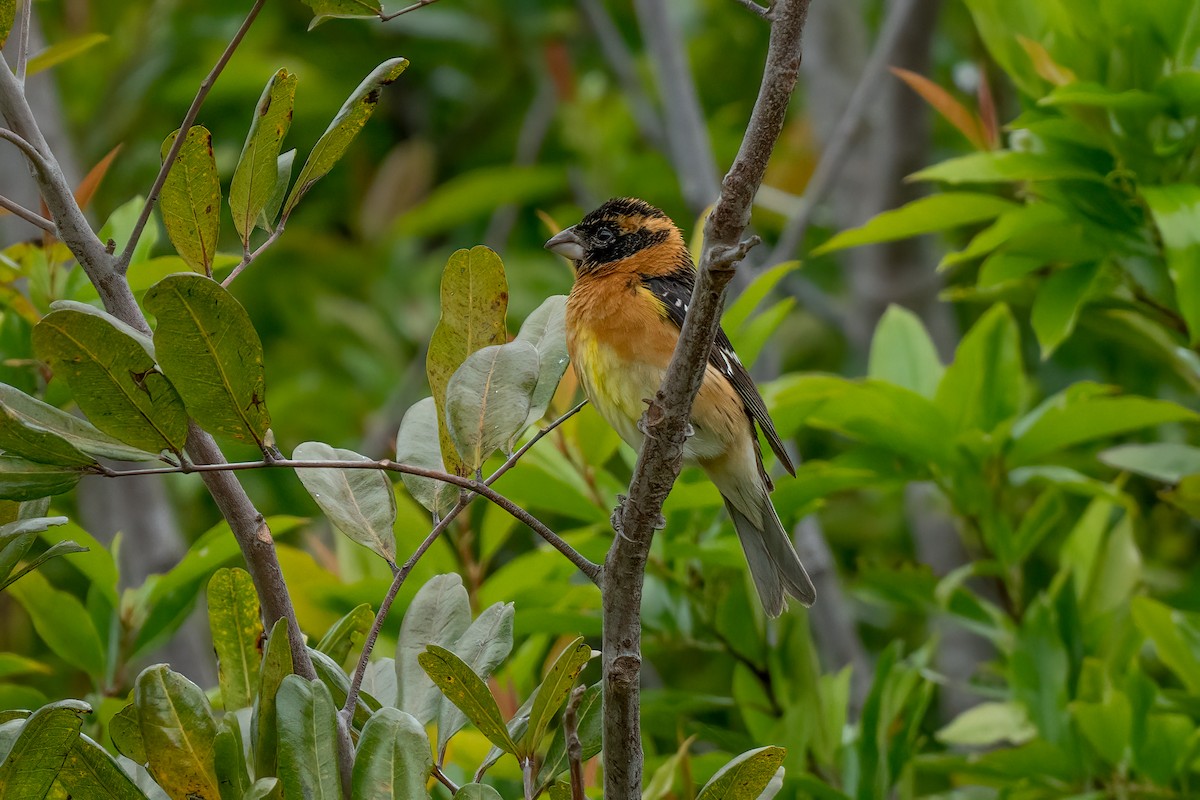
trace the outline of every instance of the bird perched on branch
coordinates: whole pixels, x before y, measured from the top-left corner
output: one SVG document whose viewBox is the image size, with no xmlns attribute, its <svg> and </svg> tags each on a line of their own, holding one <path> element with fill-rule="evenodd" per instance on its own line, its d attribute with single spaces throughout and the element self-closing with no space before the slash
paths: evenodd
<svg viewBox="0 0 1200 800">
<path fill-rule="evenodd" d="M 662 382 L 690 304 L 696 271 L 679 228 L 662 211 L 636 198 L 613 198 L 549 240 L 544 247 L 571 260 L 576 278 L 568 300 L 566 319 L 568 351 L 581 384 L 600 415 L 635 449 L 643 444 L 639 421 Z M 685 443 L 685 459 L 702 467 L 720 491 L 740 539 L 762 604 L 769 615 L 778 616 L 784 608 L 786 592 L 808 607 L 816 599 L 813 586 L 768 496 L 774 485 L 765 470 L 755 428 L 756 424 L 783 466 L 794 476 L 794 469 L 749 373 L 739 360 L 725 332 L 720 330 L 709 354 L 706 371 L 690 417 L 694 433 Z"/>
</svg>

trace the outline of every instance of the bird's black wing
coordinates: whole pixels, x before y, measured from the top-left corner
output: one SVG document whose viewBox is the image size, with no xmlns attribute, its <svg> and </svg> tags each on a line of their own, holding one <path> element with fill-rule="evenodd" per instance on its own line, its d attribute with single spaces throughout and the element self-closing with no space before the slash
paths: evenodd
<svg viewBox="0 0 1200 800">
<path fill-rule="evenodd" d="M 762 430 L 769 445 L 787 471 L 794 476 L 795 468 L 773 424 L 764 402 L 747 370 L 740 360 L 723 328 L 719 327 L 708 359 L 709 363 L 728 379 L 740 397 L 749 416 Z M 642 282 L 664 305 L 669 318 L 681 329 L 687 313 L 695 283 L 695 270 L 688 265 L 680 268 L 666 275 L 642 276 Z"/>
</svg>

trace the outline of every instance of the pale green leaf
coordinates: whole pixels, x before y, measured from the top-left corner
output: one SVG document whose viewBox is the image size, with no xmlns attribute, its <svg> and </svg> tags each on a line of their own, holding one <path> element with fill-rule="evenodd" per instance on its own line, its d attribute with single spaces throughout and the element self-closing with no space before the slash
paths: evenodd
<svg viewBox="0 0 1200 800">
<path fill-rule="evenodd" d="M 524 430 L 530 411 L 532 395 L 538 383 L 540 364 L 538 350 L 530 343 L 518 340 L 507 344 L 490 346 L 471 353 L 453 374 L 446 388 L 446 421 L 449 434 L 462 461 L 470 472 L 475 472 L 496 449 L 505 448 L 510 453 L 513 440 Z"/>
<path fill-rule="evenodd" d="M 440 694 L 417 660 L 429 644 L 435 644 L 447 648 L 453 647 L 472 623 L 469 599 L 460 576 L 454 573 L 432 577 L 419 590 L 405 614 L 397 644 L 395 667 L 399 692 L 398 707 L 412 715 L 423 724 L 430 722 L 436 715 L 440 706 Z"/>
<path fill-rule="evenodd" d="M 153 454 L 127 445 L 103 433 L 89 422 L 30 396 L 11 386 L 0 383 L 0 403 L 6 414 L 15 417 L 23 423 L 58 435 L 83 452 L 98 456 L 127 461 L 153 460 L 157 457 Z"/>
<path fill-rule="evenodd" d="M 352 796 L 357 800 L 392 800 L 396 798 L 428 798 L 426 785 L 433 762 L 429 741 L 424 729 L 411 715 L 394 708 L 383 708 L 372 716 L 362 730 L 356 751 L 352 777 Z"/>
<path fill-rule="evenodd" d="M 44 797 L 48 792 L 67 756 L 77 742 L 85 716 L 92 713 L 91 707 L 81 701 L 66 700 L 43 707 L 32 714 L 20 727 L 20 731 L 0 766 L 0 800 L 25 800 Z"/>
<path fill-rule="evenodd" d="M 1180 309 L 1188 328 L 1190 341 L 1194 344 L 1200 340 L 1200 186 L 1193 184 L 1174 184 L 1169 186 L 1145 187 L 1139 189 L 1152 213 L 1154 221 L 1161 235 L 1164 248 L 1164 258 L 1175 285 L 1175 293 Z"/>
<path fill-rule="evenodd" d="M 401 422 L 396 438 L 396 458 L 399 463 L 445 473 L 438 428 L 438 416 L 434 399 L 430 397 L 419 401 L 407 410 Z M 406 489 L 418 502 L 433 514 L 440 516 L 454 506 L 459 494 L 458 488 L 450 484 L 431 478 L 402 473 L 401 477 Z"/>
<path fill-rule="evenodd" d="M 877 325 L 871 344 L 868 368 L 868 377 L 890 382 L 933 400 L 945 369 L 941 363 L 935 346 L 920 319 L 909 310 L 894 304 L 889 306 Z"/>
<path fill-rule="evenodd" d="M 378 17 L 383 13 L 379 0 L 304 0 L 305 4 L 313 9 L 314 17 L 309 26 L 309 30 L 330 19 L 339 18 L 348 18 Z"/>
<path fill-rule="evenodd" d="M 279 773 L 285 797 L 305 798 L 311 800 L 342 800 L 338 761 L 337 710 L 327 687 L 319 680 L 308 681 L 296 675 L 288 675 L 283 680 L 276 697 L 279 731 Z"/>
<path fill-rule="evenodd" d="M 566 296 L 555 295 L 548 298 L 527 317 L 514 340 L 531 343 L 536 348 L 539 358 L 539 371 L 536 387 L 533 391 L 525 427 L 534 424 L 544 416 L 556 391 L 569 362 L 569 356 L 567 352 L 565 326 Z"/>
<path fill-rule="evenodd" d="M 334 526 L 349 538 L 370 549 L 394 565 L 396 558 L 396 544 L 393 530 L 397 511 L 392 485 L 381 469 L 322 469 L 298 468 L 296 472 L 301 482 Z M 305 442 L 294 448 L 293 459 L 297 461 L 351 461 L 372 462 L 368 458 L 350 450 L 335 448 L 321 442 Z"/>
</svg>

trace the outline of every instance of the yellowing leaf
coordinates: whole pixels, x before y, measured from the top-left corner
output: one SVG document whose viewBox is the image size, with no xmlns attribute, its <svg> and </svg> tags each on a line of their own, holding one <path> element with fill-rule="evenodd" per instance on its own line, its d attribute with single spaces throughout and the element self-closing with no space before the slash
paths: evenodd
<svg viewBox="0 0 1200 800">
<path fill-rule="evenodd" d="M 212 148 L 211 134 L 202 126 L 193 126 L 189 131 L 163 186 L 160 201 L 162 216 L 168 234 L 179 254 L 192 269 L 210 276 L 219 236 L 221 196 L 219 179 Z M 162 156 L 166 157 L 178 132 L 170 135 L 163 143 Z"/>
</svg>

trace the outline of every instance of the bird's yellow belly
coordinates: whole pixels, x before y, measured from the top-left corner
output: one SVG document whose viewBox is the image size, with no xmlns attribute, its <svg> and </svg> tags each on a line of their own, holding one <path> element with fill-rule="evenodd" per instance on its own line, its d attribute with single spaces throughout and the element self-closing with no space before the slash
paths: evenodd
<svg viewBox="0 0 1200 800">
<path fill-rule="evenodd" d="M 615 350 L 592 336 L 576 336 L 572 354 L 574 368 L 589 400 L 604 419 L 633 449 L 640 449 L 643 439 L 638 423 L 647 408 L 646 401 L 652 398 L 657 391 L 665 374 L 665 367 L 643 361 L 621 358 Z M 714 387 L 708 386 L 715 374 L 706 375 L 705 384 L 694 408 L 691 420 L 694 432 L 685 445 L 684 459 L 691 463 L 715 459 L 727 451 L 734 436 L 733 423 L 725 414 L 709 412 L 709 403 L 704 402 Z"/>
</svg>

